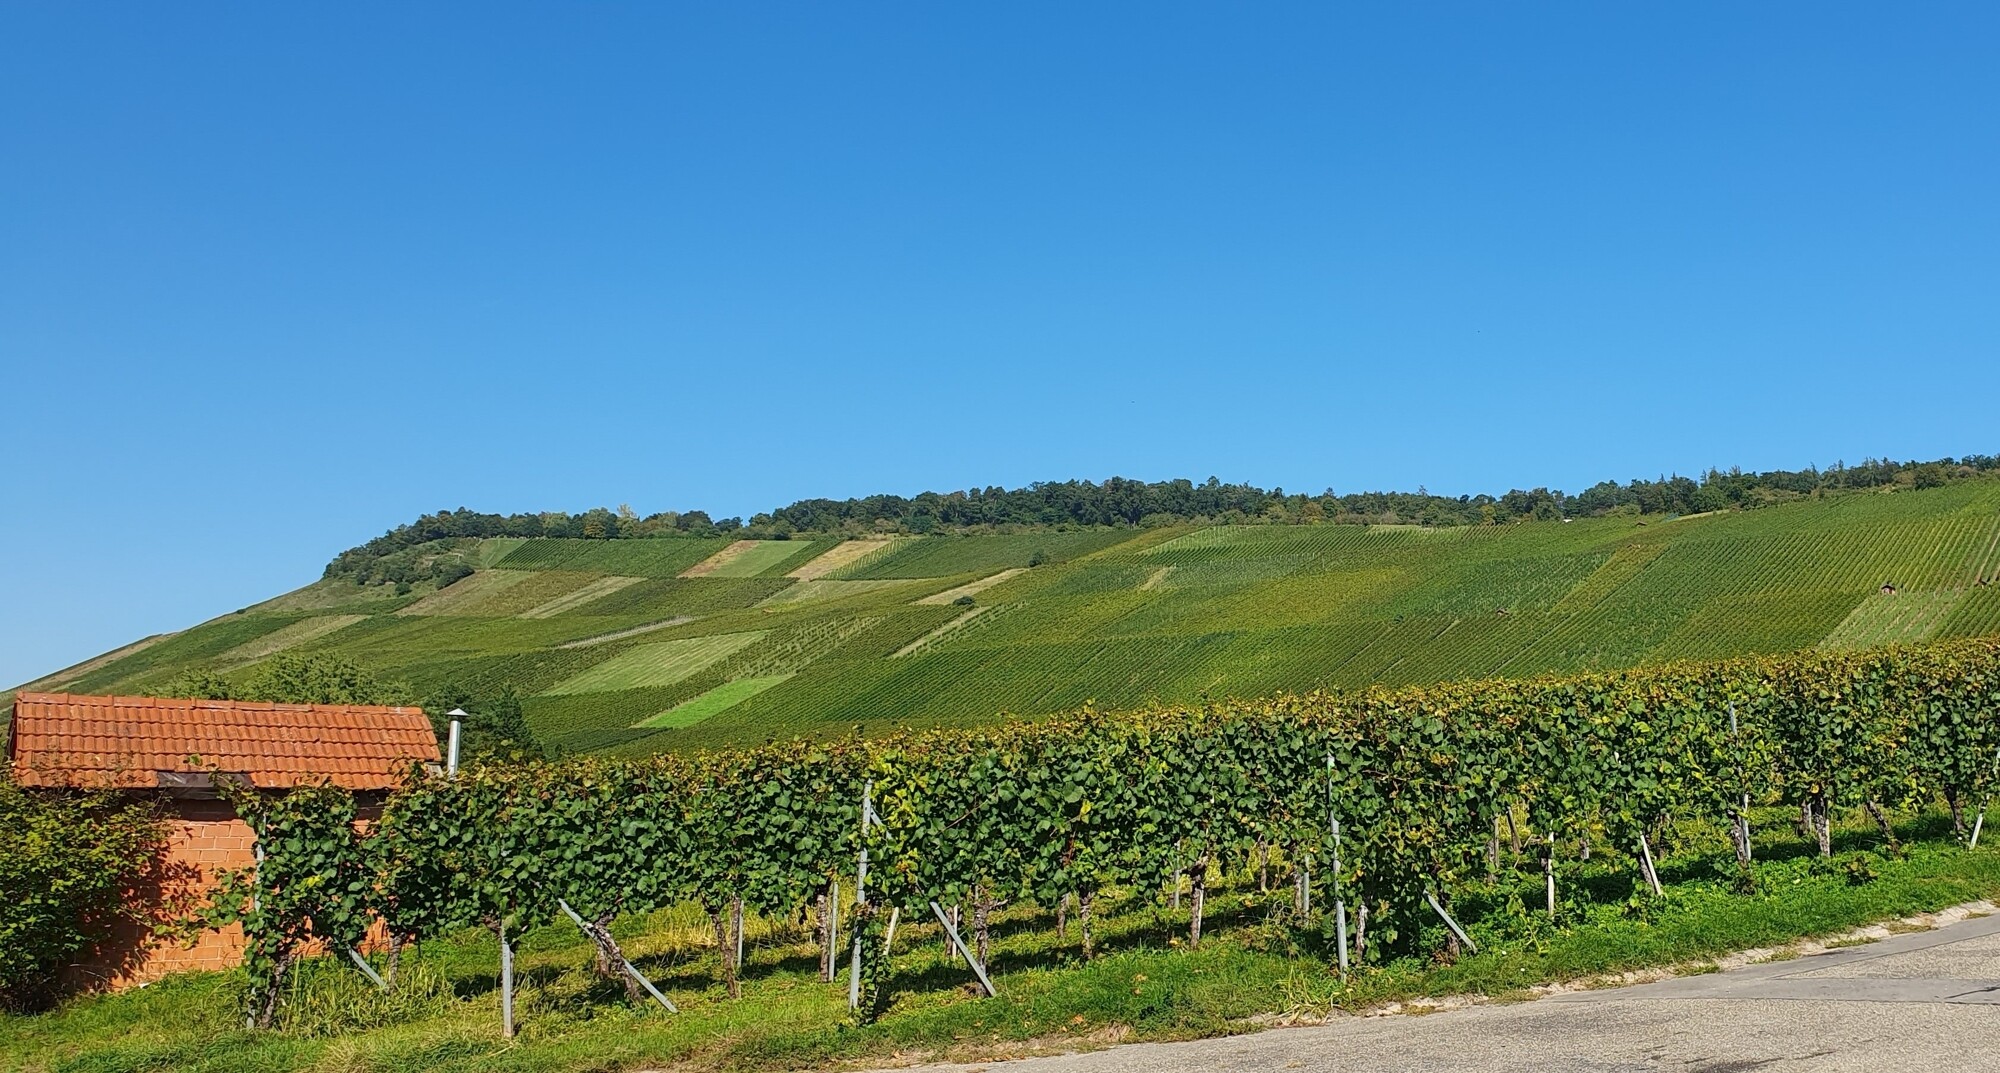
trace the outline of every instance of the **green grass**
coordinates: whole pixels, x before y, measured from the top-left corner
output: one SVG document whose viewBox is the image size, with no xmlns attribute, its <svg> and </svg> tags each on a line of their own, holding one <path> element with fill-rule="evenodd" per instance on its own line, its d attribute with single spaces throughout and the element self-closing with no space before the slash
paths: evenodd
<svg viewBox="0 0 2000 1073">
<path fill-rule="evenodd" d="M 320 613 L 354 612 L 368 614 L 388 613 L 421 599 L 431 591 L 429 583 L 399 595 L 391 585 L 360 586 L 346 579 L 323 579 L 318 582 L 254 605 L 244 611 L 251 614 Z"/>
<path fill-rule="evenodd" d="M 404 615 L 449 615 L 475 617 L 506 617 L 523 613 L 577 593 L 602 582 L 607 575 L 568 570 L 527 571 L 495 568 L 478 572 L 401 610 Z"/>
<path fill-rule="evenodd" d="M 752 578 L 776 572 L 781 573 L 834 546 L 834 541 L 757 541 L 706 576 L 713 578 Z"/>
<path fill-rule="evenodd" d="M 1988 636 L 2000 634 L 2000 584 L 1990 584 L 1969 590 L 1954 609 L 1951 615 L 1939 630 L 1938 636 L 1948 638 Z"/>
<path fill-rule="evenodd" d="M 944 1059 L 982 1063 L 1010 1056 L 1087 1048 L 1112 1039 L 1173 1040 L 1248 1031 L 1259 1014 L 1313 1015 L 1454 994 L 1517 995 L 1529 987 L 1665 965 L 1696 973 L 1732 951 L 1836 934 L 1866 924 L 2000 894 L 2000 849 L 1964 850 L 1944 838 L 1941 816 L 1913 817 L 1900 825 L 1910 853 L 1900 860 L 1877 853 L 1871 826 L 1840 826 L 1833 862 L 1818 862 L 1775 808 L 1759 816 L 1756 896 L 1729 890 L 1734 865 L 1720 832 L 1698 822 L 1681 825 L 1661 861 L 1666 897 L 1635 899 L 1633 863 L 1601 846 L 1589 862 L 1563 861 L 1561 920 L 1518 905 L 1540 905 L 1540 868 L 1532 852 L 1517 863 L 1506 853 L 1497 881 L 1460 889 L 1452 904 L 1481 949 L 1451 965 L 1432 959 L 1442 933 L 1424 922 L 1410 950 L 1342 981 L 1322 921 L 1295 919 L 1281 862 L 1265 895 L 1247 870 L 1215 874 L 1202 948 L 1184 949 L 1187 909 L 1172 909 L 1155 892 L 1103 891 L 1098 901 L 1096 958 L 1081 959 L 1076 921 L 1060 936 L 1044 909 L 1018 902 L 997 915 L 990 966 L 1000 996 L 977 998 L 934 925 L 907 914 L 898 933 L 886 1012 L 876 1024 L 856 1026 L 845 1015 L 845 983 L 819 981 L 811 933 L 795 919 L 749 919 L 744 997 L 731 1001 L 722 990 L 708 922 L 694 905 L 615 922 L 625 951 L 682 1007 L 679 1015 L 624 1000 L 621 989 L 590 974 L 591 949 L 567 923 L 532 930 L 517 942 L 519 1039 L 500 1039 L 494 938 L 482 931 L 428 944 L 407 958 L 398 994 L 383 999 L 338 959 L 312 959 L 301 972 L 278 1032 L 242 1029 L 240 973 L 188 973 L 137 991 L 73 1001 L 49 1014 L 0 1016 L 0 1070 L 34 1073 L 221 1073 L 337 1069 L 430 1073 L 711 1068 L 757 1071 Z M 1864 858 L 1879 878 L 1851 884 L 1842 863 Z"/>
<path fill-rule="evenodd" d="M 617 575 L 597 575 L 578 586 L 555 594 L 543 601 L 518 612 L 520 618 L 548 618 L 586 606 L 633 585 L 645 583 L 646 579 Z"/>
<path fill-rule="evenodd" d="M 1821 642 L 1821 647 L 1829 649 L 1857 649 L 1892 643 L 1913 643 L 1931 639 L 1949 618 L 1955 606 L 1966 595 L 1962 589 L 1931 592 L 1898 592 L 1894 594 L 1875 593 L 1865 597 Z"/>
<path fill-rule="evenodd" d="M 217 655 L 215 661 L 219 667 L 254 661 L 315 640 L 366 619 L 365 615 L 351 614 L 323 615 L 302 619 L 276 630 L 266 633 Z"/>
<path fill-rule="evenodd" d="M 489 568 L 497 565 L 510 554 L 527 542 L 525 538 L 498 537 L 481 539 L 470 557 L 476 568 Z"/>
<path fill-rule="evenodd" d="M 572 609 L 570 613 L 600 615 L 648 614 L 663 617 L 674 614 L 705 615 L 744 609 L 788 590 L 796 584 L 787 578 L 728 578 L 700 577 L 687 579 L 673 578 L 649 579 Z"/>
<path fill-rule="evenodd" d="M 781 590 L 761 601 L 763 606 L 774 606 L 788 604 L 822 602 L 852 598 L 899 587 L 909 589 L 909 582 L 900 580 L 846 580 L 816 579 L 797 583 Z"/>
<path fill-rule="evenodd" d="M 334 653 L 411 686 L 415 697 L 442 683 L 473 681 L 533 697 L 606 664 L 584 683 L 606 698 L 599 718 L 570 702 L 548 724 L 562 748 L 714 747 L 794 735 L 845 735 L 855 726 L 959 725 L 1055 711 L 1087 701 L 1120 706 L 1297 690 L 1535 674 L 1917 639 L 2000 634 L 1999 585 L 2000 542 L 2000 479 L 1919 491 L 1868 493 L 1677 519 L 1620 517 L 1442 530 L 1405 526 L 1224 526 L 908 537 L 828 578 L 801 583 L 780 575 L 834 546 L 824 539 L 761 542 L 716 577 L 674 576 L 732 543 L 727 539 L 482 541 L 472 550 L 491 567 L 437 594 L 325 581 L 54 681 L 54 686 L 111 692 L 153 689 L 187 667 L 208 667 L 300 637 L 289 651 Z M 635 715 L 619 694 L 663 684 L 634 646 L 762 632 L 770 637 L 676 682 L 672 702 Z M 792 676 L 703 723 L 631 738 L 631 723 L 735 678 Z M 892 655 L 965 609 L 914 605 L 913 600 L 1027 564 L 1039 551 L 1044 562 L 972 597 L 982 614 L 898 659 Z M 323 636 L 293 625 L 309 614 L 367 616 Z M 651 634 L 616 635 L 682 617 L 693 620 Z"/>
<path fill-rule="evenodd" d="M 763 638 L 761 631 L 668 640 L 639 644 L 545 691 L 555 695 L 607 692 L 645 687 L 670 685 L 690 676 Z"/>
<path fill-rule="evenodd" d="M 609 540 L 564 539 L 530 539 L 495 564 L 512 569 L 549 570 L 553 569 L 647 577 L 671 577 L 727 546 L 731 541 L 725 538 L 677 538 Z"/>
<path fill-rule="evenodd" d="M 1118 544 L 1138 534 L 1131 530 L 1091 530 L 1087 531 L 930 537 L 907 541 L 835 575 L 844 580 L 867 580 L 946 577 L 970 573 L 988 575 L 1010 568 L 1027 566 L 1038 551 L 1046 562 L 1065 561 Z"/>
<path fill-rule="evenodd" d="M 695 697 L 637 723 L 641 728 L 676 728 L 696 725 L 742 702 L 786 681 L 791 675 L 781 674 L 771 676 L 737 679 L 715 687 Z"/>
<path fill-rule="evenodd" d="M 50 684 L 47 688 L 82 693 L 104 692 L 112 685 L 137 684 L 163 684 L 187 667 L 214 665 L 224 653 L 293 624 L 304 616 L 296 614 L 257 614 L 239 613 L 206 622 L 71 679 Z"/>
</svg>

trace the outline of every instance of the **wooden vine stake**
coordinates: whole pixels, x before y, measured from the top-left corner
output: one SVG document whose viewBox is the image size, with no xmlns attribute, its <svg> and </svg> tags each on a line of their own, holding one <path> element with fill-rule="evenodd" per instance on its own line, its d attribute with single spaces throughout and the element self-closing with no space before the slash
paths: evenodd
<svg viewBox="0 0 2000 1073">
<path fill-rule="evenodd" d="M 1486 849 L 1487 867 L 1487 882 L 1489 886 L 1497 884 L 1500 846 L 1500 836 L 1501 820 L 1497 811 L 1493 817 L 1492 832 L 1488 840 Z"/>
<path fill-rule="evenodd" d="M 1199 856 L 1191 867 L 1190 882 L 1190 904 L 1191 914 L 1188 946 L 1190 950 L 1199 948 L 1205 913 L 1207 872 L 1209 863 L 1205 848 L 1203 854 Z"/>
</svg>

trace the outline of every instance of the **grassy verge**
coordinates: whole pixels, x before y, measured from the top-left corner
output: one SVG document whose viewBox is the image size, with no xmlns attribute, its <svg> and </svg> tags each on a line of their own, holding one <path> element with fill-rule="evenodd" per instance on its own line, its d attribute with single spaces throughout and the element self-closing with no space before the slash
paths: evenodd
<svg viewBox="0 0 2000 1073">
<path fill-rule="evenodd" d="M 1935 816 L 1906 822 L 1907 855 L 1877 854 L 1872 829 L 1842 828 L 1833 862 L 1820 862 L 1774 812 L 1758 832 L 1757 895 L 1732 893 L 1733 863 L 1718 832 L 1688 828 L 1662 863 L 1665 898 L 1633 898 L 1631 863 L 1606 851 L 1564 869 L 1561 923 L 1545 919 L 1536 864 L 1503 859 L 1500 878 L 1457 901 L 1481 952 L 1449 965 L 1412 955 L 1340 981 L 1318 922 L 1299 927 L 1289 912 L 1289 887 L 1274 877 L 1271 894 L 1239 875 L 1210 900 L 1210 936 L 1196 952 L 1180 948 L 1187 916 L 1144 897 L 1101 898 L 1098 957 L 1081 960 L 1075 923 L 1060 937 L 1048 916 L 1028 905 L 1004 911 L 994 927 L 997 999 L 977 998 L 963 966 L 948 957 L 935 927 L 906 923 L 898 932 L 894 1001 L 879 1023 L 856 1027 L 846 1018 L 844 985 L 819 982 L 811 937 L 793 922 L 755 921 L 743 999 L 723 994 L 705 920 L 688 908 L 621 923 L 618 931 L 637 962 L 683 1007 L 680 1015 L 624 1001 L 622 990 L 590 974 L 590 948 L 568 927 L 542 928 L 521 943 L 521 1036 L 510 1044 L 499 1037 L 495 944 L 480 934 L 431 945 L 408 960 L 396 995 L 382 999 L 341 963 L 321 958 L 296 980 L 283 1031 L 255 1033 L 241 1029 L 241 976 L 233 973 L 186 974 L 135 992 L 76 1000 L 48 1014 L 0 1017 L 0 1069 L 45 1071 L 418 1070 L 615 1070 L 670 1066 L 762 1070 L 817 1066 L 911 1055 L 984 1058 L 1125 1040 L 1187 1038 L 1247 1030 L 1264 1014 L 1307 1014 L 1445 994 L 1505 995 L 1532 985 L 1708 959 L 2000 894 L 2000 852 L 1958 848 Z"/>
</svg>

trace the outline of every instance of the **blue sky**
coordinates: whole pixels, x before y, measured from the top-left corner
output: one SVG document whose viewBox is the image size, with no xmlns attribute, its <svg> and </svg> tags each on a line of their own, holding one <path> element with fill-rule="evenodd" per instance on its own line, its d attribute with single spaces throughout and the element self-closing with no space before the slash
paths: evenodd
<svg viewBox="0 0 2000 1073">
<path fill-rule="evenodd" d="M 1995 452 L 2000 82 L 1992 5 L 971 5 L 15 4 L 0 8 L 0 380 L 9 426 L 0 478 L 0 684 L 22 681 L 152 632 L 176 629 L 312 580 L 332 554 L 428 509 L 692 509 L 744 515 L 798 498 L 1105 476 L 1220 478 L 1309 490 L 1425 487 L 1452 494 L 1702 470 Z"/>
</svg>

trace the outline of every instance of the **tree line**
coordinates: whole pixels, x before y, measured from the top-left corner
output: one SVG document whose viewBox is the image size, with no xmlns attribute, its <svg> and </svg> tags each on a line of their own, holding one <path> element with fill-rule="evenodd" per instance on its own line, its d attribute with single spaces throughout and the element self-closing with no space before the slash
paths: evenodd
<svg viewBox="0 0 2000 1073">
<path fill-rule="evenodd" d="M 1858 465 L 1757 472 L 1712 469 L 1699 478 L 1679 475 L 1600 482 L 1576 494 L 1542 487 L 1493 495 L 1439 496 L 1426 490 L 1309 494 L 1210 479 L 1199 483 L 1185 479 L 1150 482 L 1123 478 L 1038 482 L 1012 489 L 998 486 L 904 496 L 887 494 L 845 499 L 807 498 L 750 518 L 715 518 L 700 509 L 640 516 L 628 506 L 585 511 L 500 514 L 460 509 L 427 514 L 334 557 L 324 576 L 402 584 L 430 580 L 446 586 L 472 570 L 460 557 L 422 553 L 444 541 L 497 537 L 612 539 L 735 536 L 782 540 L 797 535 L 931 534 L 985 529 L 1131 527 L 1191 523 L 1488 525 L 1623 513 L 1659 515 L 1754 507 L 1799 498 L 1895 485 L 1927 488 L 2000 470 L 2000 455 L 1972 455 L 1926 462 L 1868 459 Z"/>
</svg>

